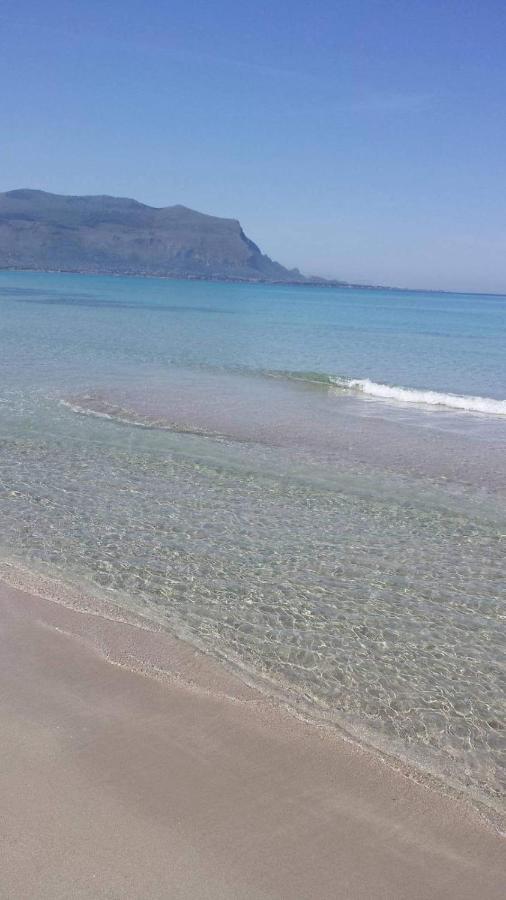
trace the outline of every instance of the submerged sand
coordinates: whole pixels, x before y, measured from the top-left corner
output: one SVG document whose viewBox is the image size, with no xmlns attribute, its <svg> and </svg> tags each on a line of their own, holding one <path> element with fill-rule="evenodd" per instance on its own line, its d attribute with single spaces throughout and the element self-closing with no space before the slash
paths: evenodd
<svg viewBox="0 0 506 900">
<path fill-rule="evenodd" d="M 463 801 L 443 796 L 334 734 L 297 720 L 194 650 L 169 636 L 74 609 L 0 584 L 0 816 L 1 842 L 0 897 L 10 898 L 193 898 L 288 898 L 412 899 L 502 898 L 506 874 L 504 838 Z"/>
</svg>

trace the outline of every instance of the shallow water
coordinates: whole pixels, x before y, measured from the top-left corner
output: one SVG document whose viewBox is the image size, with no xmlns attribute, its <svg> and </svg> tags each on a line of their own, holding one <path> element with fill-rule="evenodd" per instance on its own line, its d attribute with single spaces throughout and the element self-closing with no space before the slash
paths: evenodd
<svg viewBox="0 0 506 900">
<path fill-rule="evenodd" d="M 494 415 L 364 394 L 348 383 L 356 379 L 501 403 L 506 395 L 503 349 L 506 299 L 412 294 L 9 273 L 0 273 L 0 498 L 2 555 L 94 590 L 143 613 L 311 712 L 390 752 L 409 759 L 498 808 L 504 789 L 504 520 L 506 421 L 498 405 Z"/>
</svg>

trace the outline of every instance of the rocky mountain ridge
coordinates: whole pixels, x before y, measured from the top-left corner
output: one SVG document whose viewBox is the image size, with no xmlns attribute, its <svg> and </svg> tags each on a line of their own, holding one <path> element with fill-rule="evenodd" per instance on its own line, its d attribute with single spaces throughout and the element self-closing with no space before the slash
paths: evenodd
<svg viewBox="0 0 506 900">
<path fill-rule="evenodd" d="M 132 199 L 107 196 L 70 196 L 53 194 L 37 190 L 21 189 L 0 193 L 0 268 L 70 271 L 89 273 L 134 275 L 151 275 L 188 278 L 207 278 L 295 283 L 307 283 L 314 280 L 303 277 L 298 269 L 289 270 L 262 253 L 258 246 L 245 235 L 238 220 L 210 216 L 179 205 L 161 208 L 151 207 Z"/>
</svg>

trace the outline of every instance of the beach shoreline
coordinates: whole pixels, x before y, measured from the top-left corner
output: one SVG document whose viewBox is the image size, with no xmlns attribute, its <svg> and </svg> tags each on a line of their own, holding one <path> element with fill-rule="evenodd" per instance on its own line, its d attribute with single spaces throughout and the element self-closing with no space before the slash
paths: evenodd
<svg viewBox="0 0 506 900">
<path fill-rule="evenodd" d="M 6 897 L 296 897 L 499 898 L 504 878 L 504 838 L 468 804 L 415 781 L 339 735 L 296 718 L 206 656 L 167 633 L 142 627 L 142 620 L 133 616 L 122 622 L 102 608 L 76 609 L 76 597 L 68 607 L 0 582 L 1 716 L 5 763 L 1 781 L 4 856 L 3 889 Z"/>
</svg>

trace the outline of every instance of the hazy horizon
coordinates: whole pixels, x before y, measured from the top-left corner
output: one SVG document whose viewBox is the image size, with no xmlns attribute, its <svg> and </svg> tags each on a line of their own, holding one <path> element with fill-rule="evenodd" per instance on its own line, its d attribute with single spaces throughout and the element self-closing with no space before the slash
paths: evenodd
<svg viewBox="0 0 506 900">
<path fill-rule="evenodd" d="M 506 134 L 503 115 L 506 73 L 503 50 L 506 10 L 502 4 L 421 3 L 317 2 L 310 10 L 301 2 L 240 8 L 230 2 L 181 4 L 114 2 L 105 7 L 94 0 L 79 10 L 60 0 L 50 0 L 43 10 L 33 0 L 20 5 L 7 0 L 1 12 L 4 140 L 0 150 L 4 190 L 27 187 L 67 194 L 107 194 L 130 197 L 153 206 L 183 205 L 214 215 L 239 219 L 247 235 L 271 258 L 305 273 L 354 282 L 414 288 L 493 293 L 506 293 L 506 241 L 503 178 L 506 164 L 502 150 Z"/>
</svg>

